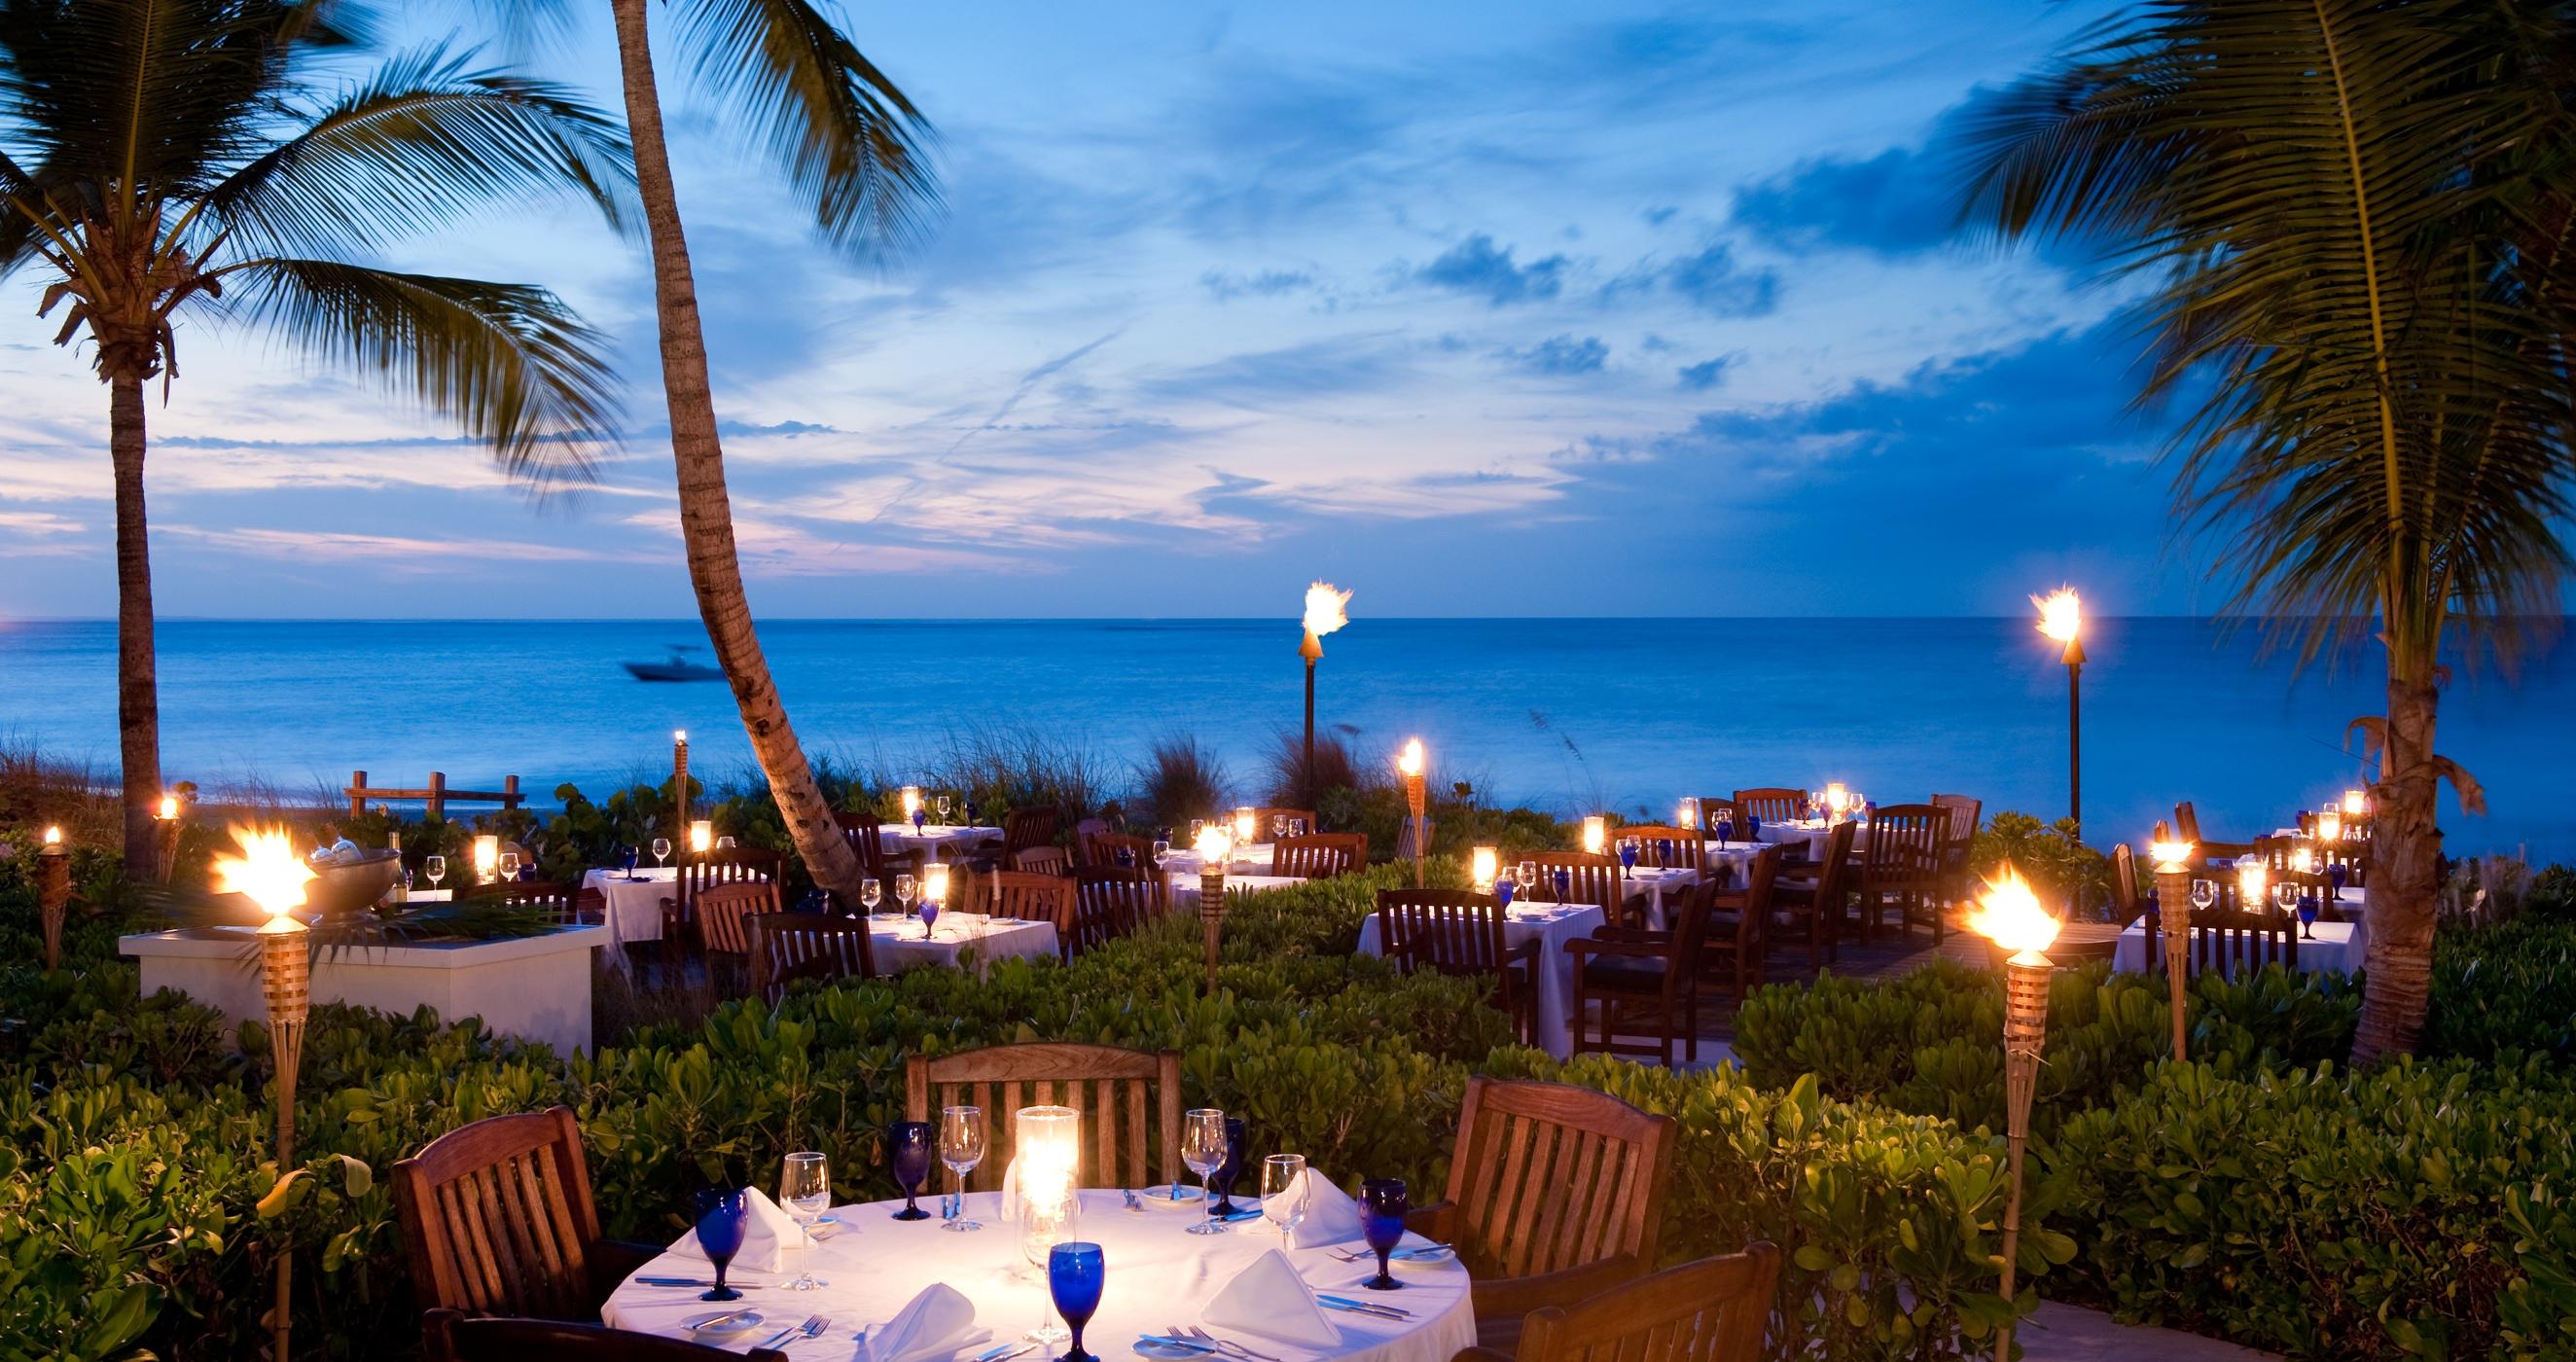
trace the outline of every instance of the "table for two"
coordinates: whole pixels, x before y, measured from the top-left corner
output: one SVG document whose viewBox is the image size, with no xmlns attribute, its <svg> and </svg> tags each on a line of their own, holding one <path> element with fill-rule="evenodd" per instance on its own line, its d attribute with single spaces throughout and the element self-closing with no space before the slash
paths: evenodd
<svg viewBox="0 0 2576 1362">
<path fill-rule="evenodd" d="M 871 953 L 879 971 L 891 973 L 921 967 L 958 968 L 970 949 L 981 962 L 1006 957 L 1054 958 L 1060 951 L 1058 934 L 1053 923 L 990 918 L 977 912 L 943 913 L 928 940 L 919 919 L 886 912 L 870 916 Z M 626 972 L 632 965 L 623 946 L 662 940 L 661 901 L 677 895 L 677 869 L 665 867 L 637 870 L 632 878 L 625 871 L 593 869 L 585 874 L 583 887 L 600 891 L 612 948 L 608 956 L 613 967 Z"/>
</svg>

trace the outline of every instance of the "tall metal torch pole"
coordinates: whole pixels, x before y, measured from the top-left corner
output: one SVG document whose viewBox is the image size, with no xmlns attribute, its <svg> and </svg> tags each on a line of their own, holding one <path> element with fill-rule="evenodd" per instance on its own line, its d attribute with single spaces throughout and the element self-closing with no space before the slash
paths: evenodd
<svg viewBox="0 0 2576 1362">
<path fill-rule="evenodd" d="M 2009 1307 L 2015 1299 L 2018 1241 L 2023 1193 L 2023 1169 L 2037 1069 L 2044 1040 L 2051 962 L 2037 951 L 2024 950 L 2006 960 L 2007 1012 L 2004 1041 L 2006 1063 L 2008 1192 L 2002 1236 L 2001 1294 Z M 1999 1331 L 1997 1362 L 2010 1362 L 2015 1324 L 2009 1316 Z"/>
<path fill-rule="evenodd" d="M 1304 682 L 1303 764 L 1300 774 L 1301 801 L 1311 806 L 1318 792 L 1314 789 L 1315 767 L 1315 684 L 1316 664 L 1324 653 L 1319 636 L 1310 628 L 1305 633 L 1299 651 L 1304 661 Z"/>
<path fill-rule="evenodd" d="M 2080 673 L 2086 657 L 2079 638 L 2070 638 L 2066 643 L 2061 659 L 2067 669 L 2069 689 L 2069 770 L 2070 819 L 2076 824 L 2080 835 L 2081 821 L 2080 708 Z"/>
</svg>

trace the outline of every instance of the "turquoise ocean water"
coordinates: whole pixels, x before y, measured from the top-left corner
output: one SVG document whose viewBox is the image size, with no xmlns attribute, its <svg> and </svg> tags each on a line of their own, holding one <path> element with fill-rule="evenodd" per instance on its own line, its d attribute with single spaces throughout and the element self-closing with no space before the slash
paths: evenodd
<svg viewBox="0 0 2576 1362">
<path fill-rule="evenodd" d="M 1344 731 L 1362 754 L 1389 753 L 1410 733 L 1426 739 L 1443 782 L 1468 778 L 1493 797 L 1566 811 L 1668 809 L 1679 794 L 1841 779 L 1884 803 L 1950 790 L 2054 817 L 2066 804 L 2066 681 L 2054 648 L 2023 619 L 1944 619 L 1362 620 L 1328 639 L 1319 685 L 1319 724 Z M 170 778 L 335 788 L 361 767 L 379 783 L 418 784 L 435 767 L 456 787 L 490 787 L 507 771 L 542 797 L 567 780 L 595 791 L 667 767 L 669 730 L 688 728 L 699 770 L 744 771 L 748 750 L 722 684 L 643 685 L 618 666 L 698 637 L 691 622 L 179 622 L 159 631 L 165 765 Z M 893 772 L 977 725 L 1044 730 L 1124 773 L 1159 735 L 1192 733 L 1227 757 L 1249 796 L 1277 733 L 1299 723 L 1301 673 L 1293 621 L 771 621 L 762 636 L 792 716 L 812 751 Z M 2354 775 L 2343 727 L 2381 702 L 2368 676 L 2261 658 L 2258 638 L 2194 619 L 2144 618 L 2090 621 L 2083 694 L 2086 816 L 2092 841 L 2136 840 L 2177 797 L 2193 797 L 2212 832 L 2244 836 L 2334 796 Z M 2576 648 L 2560 645 L 2524 659 L 2517 677 L 2465 673 L 2446 698 L 2442 747 L 2486 784 L 2490 816 L 2470 819 L 2444 798 L 2453 851 L 2512 849 L 2575 860 Z M 0 622 L 0 738 L 115 771 L 112 624 Z"/>
</svg>

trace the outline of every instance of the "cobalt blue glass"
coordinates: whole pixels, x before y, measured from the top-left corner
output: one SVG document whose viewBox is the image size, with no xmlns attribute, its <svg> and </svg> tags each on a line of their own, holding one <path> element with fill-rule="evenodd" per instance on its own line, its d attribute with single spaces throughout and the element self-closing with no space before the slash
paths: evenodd
<svg viewBox="0 0 2576 1362">
<path fill-rule="evenodd" d="M 1720 817 L 1716 825 L 1716 832 L 1722 848 L 1733 839 L 1735 828 L 1733 817 Z"/>
<path fill-rule="evenodd" d="M 1134 853 L 1126 847 L 1120 847 L 1114 851 L 1114 858 L 1117 865 L 1122 868 L 1134 868 Z"/>
<path fill-rule="evenodd" d="M 927 810 L 922 808 L 915 808 L 912 814 L 912 820 L 917 832 L 921 831 L 926 824 Z"/>
<path fill-rule="evenodd" d="M 1634 841 L 1622 841 L 1619 850 L 1619 858 L 1624 870 L 1633 870 L 1638 859 L 1638 847 Z"/>
<path fill-rule="evenodd" d="M 1552 878 L 1554 889 L 1554 901 L 1561 904 L 1567 901 L 1571 883 L 1570 870 L 1559 869 L 1553 872 Z"/>
<path fill-rule="evenodd" d="M 975 800 L 967 800 L 963 806 L 968 826 L 980 826 L 980 806 Z"/>
<path fill-rule="evenodd" d="M 1219 1200 L 1208 1208 L 1207 1214 L 1216 1217 L 1230 1217 L 1238 1213 L 1238 1208 L 1230 1200 L 1231 1187 L 1242 1171 L 1246 1133 L 1245 1122 L 1237 1117 L 1225 1120 L 1226 1138 L 1226 1159 L 1208 1179 Z"/>
<path fill-rule="evenodd" d="M 1669 865 L 1674 863 L 1673 842 L 1667 838 L 1657 839 L 1657 847 L 1660 860 L 1660 864 Z"/>
<path fill-rule="evenodd" d="M 2302 893 L 2299 897 L 2297 907 L 2297 915 L 2302 925 L 2301 937 L 2313 940 L 2313 925 L 2320 915 L 2321 907 L 2319 899 L 2311 893 Z"/>
<path fill-rule="evenodd" d="M 930 1215 L 915 1204 L 916 1193 L 929 1176 L 935 1148 L 935 1128 L 930 1122 L 902 1121 L 886 1126 L 889 1160 L 895 1177 L 905 1194 L 905 1208 L 891 1217 L 899 1221 L 927 1220 Z"/>
<path fill-rule="evenodd" d="M 1402 1240 L 1409 1208 L 1409 1195 L 1405 1182 L 1399 1179 L 1370 1179 L 1363 1182 L 1359 1200 L 1365 1242 L 1378 1258 L 1377 1275 L 1362 1284 L 1369 1289 L 1382 1291 L 1400 1289 L 1401 1285 L 1388 1271 L 1389 1256 Z"/>
<path fill-rule="evenodd" d="M 1505 876 L 1498 875 L 1494 883 L 1494 892 L 1500 907 L 1508 908 L 1513 900 L 1515 889 L 1515 881 Z"/>
<path fill-rule="evenodd" d="M 628 880 L 633 880 L 637 878 L 635 873 L 640 857 L 640 848 L 630 846 L 625 849 L 624 856 L 624 869 Z"/>
<path fill-rule="evenodd" d="M 936 919 L 940 913 L 940 905 L 933 900 L 925 899 L 921 902 L 920 915 L 924 928 L 924 940 L 931 939 Z"/>
<path fill-rule="evenodd" d="M 1759 816 L 1747 813 L 1745 820 L 1744 840 L 1750 842 L 1757 841 L 1761 823 Z"/>
<path fill-rule="evenodd" d="M 743 1293 L 726 1285 L 727 1268 L 742 1246 L 747 1227 L 748 1205 L 746 1192 L 738 1189 L 709 1188 L 695 1194 L 696 1230 L 699 1245 L 714 1269 L 714 1287 L 701 1295 L 701 1301 L 722 1302 L 740 1299 Z"/>
<path fill-rule="evenodd" d="M 1082 1348 L 1083 1331 L 1101 1303 L 1105 1282 L 1105 1258 L 1101 1245 L 1090 1242 L 1070 1242 L 1053 1245 L 1048 1256 L 1048 1278 L 1052 1302 L 1070 1330 L 1070 1349 L 1061 1362 L 1098 1362 Z"/>
<path fill-rule="evenodd" d="M 2345 886 L 2348 880 L 2348 869 L 2346 865 L 2338 863 L 2329 865 L 2326 872 L 2332 888 L 2334 898 L 2339 902 L 2341 889 Z"/>
</svg>

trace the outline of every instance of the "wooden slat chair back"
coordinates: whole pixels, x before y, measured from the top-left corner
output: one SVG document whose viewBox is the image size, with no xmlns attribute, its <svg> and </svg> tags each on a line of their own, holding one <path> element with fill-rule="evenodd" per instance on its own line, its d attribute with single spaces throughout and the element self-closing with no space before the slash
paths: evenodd
<svg viewBox="0 0 2576 1362">
<path fill-rule="evenodd" d="M 994 916 L 1049 923 L 1057 929 L 1060 955 L 1069 960 L 1074 952 L 1070 941 L 1075 924 L 1077 897 L 1074 879 L 1070 876 L 1039 874 L 1019 871 L 997 870 L 988 878 L 986 911 Z"/>
<path fill-rule="evenodd" d="M 907 1120 L 932 1120 L 945 1105 L 974 1105 L 985 1113 L 990 1154 L 968 1178 L 968 1190 L 998 1190 L 1015 1144 L 1016 1112 L 1031 1105 L 1065 1105 L 1081 1111 L 1085 1137 L 1076 1179 L 1085 1188 L 1141 1187 L 1178 1181 L 1183 1175 L 1180 1149 L 1182 1102 L 1179 1052 L 1147 1052 L 1087 1044 L 1041 1042 L 996 1046 L 935 1056 L 912 1055 L 907 1063 Z"/>
<path fill-rule="evenodd" d="M 423 1307 L 566 1320 L 597 1319 L 597 1304 L 623 1276 L 659 1250 L 603 1241 L 575 1115 L 565 1106 L 540 1111 L 491 1117 L 450 1131 L 393 1165 L 392 1176 L 415 1292 Z"/>
<path fill-rule="evenodd" d="M 1255 809 L 1255 821 L 1256 835 L 1274 840 L 1284 836 L 1314 835 L 1322 831 L 1316 810 L 1286 807 L 1260 807 Z M 1304 834 L 1287 830 L 1287 825 L 1292 821 L 1302 822 Z"/>
<path fill-rule="evenodd" d="M 580 925 L 602 925 L 606 919 L 606 902 L 604 892 L 596 888 L 584 887 L 576 891 L 573 903 L 573 920 Z"/>
<path fill-rule="evenodd" d="M 801 979 L 874 978 L 872 937 L 866 919 L 811 913 L 757 914 L 746 919 L 751 994 L 774 1007 L 790 984 Z"/>
<path fill-rule="evenodd" d="M 1047 805 L 1013 809 L 1003 819 L 1003 851 L 1005 858 L 1032 847 L 1053 844 L 1061 827 L 1061 813 L 1055 806 Z"/>
<path fill-rule="evenodd" d="M 2186 951 L 2186 975 L 2217 971 L 2234 977 L 2249 974 L 2276 962 L 2295 972 L 2298 967 L 2298 921 L 2267 907 L 2250 911 L 2194 910 L 2191 916 L 2191 935 Z"/>
<path fill-rule="evenodd" d="M 1560 851 L 1525 852 L 1519 859 L 1534 861 L 1541 882 L 1532 894 L 1537 900 L 1597 905 L 1602 908 L 1609 924 L 1622 923 L 1625 906 L 1624 872 L 1615 855 Z M 1568 873 L 1567 885 L 1560 895 L 1554 877 L 1559 869 Z"/>
<path fill-rule="evenodd" d="M 476 1318 L 455 1310 L 437 1309 L 424 1314 L 425 1362 L 780 1362 L 786 1362 L 787 1353 L 756 1347 L 741 1353 L 685 1339 L 608 1328 L 602 1325 L 507 1317 Z"/>
<path fill-rule="evenodd" d="M 1974 896 L 1975 886 L 1970 864 L 1975 838 L 1981 825 L 1982 801 L 1974 796 L 1951 794 L 1933 794 L 1930 803 L 1946 812 L 1948 821 L 1943 833 L 1940 855 L 1938 891 L 1942 904 L 1964 903 Z"/>
<path fill-rule="evenodd" d="M 1610 832 L 1614 854 L 1619 842 L 1635 838 L 1639 843 L 1638 865 L 1665 868 L 1702 869 L 1704 864 L 1703 841 L 1707 834 L 1701 829 L 1683 829 L 1676 825 L 1625 825 Z"/>
<path fill-rule="evenodd" d="M 1059 876 L 1069 875 L 1073 869 L 1071 858 L 1065 848 L 1050 845 L 1025 849 L 1007 858 L 1010 867 L 1018 872 Z"/>
<path fill-rule="evenodd" d="M 1320 879 L 1351 873 L 1366 867 L 1368 858 L 1368 837 L 1361 833 L 1342 834 L 1311 834 L 1281 839 L 1273 844 L 1272 875 Z"/>
<path fill-rule="evenodd" d="M 1675 1123 L 1669 1117 L 1649 1114 L 1603 1092 L 1567 1085 L 1475 1077 L 1467 1085 L 1445 1200 L 1415 1212 L 1410 1228 L 1455 1247 L 1473 1282 L 1473 1307 L 1481 1329 L 1547 1305 L 1570 1304 L 1645 1274 L 1656 1263 L 1665 1192 L 1672 1170 Z"/>
<path fill-rule="evenodd" d="M 898 854 L 888 853 L 881 824 L 874 812 L 862 813 L 835 811 L 833 816 L 845 839 L 858 855 L 864 877 L 877 879 L 890 895 L 893 876 L 900 874 L 920 874 L 926 857 L 918 850 Z"/>
<path fill-rule="evenodd" d="M 664 938 L 667 949 L 696 949 L 702 942 L 696 909 L 697 897 L 708 888 L 726 883 L 776 881 L 781 861 L 780 853 L 764 849 L 738 847 L 684 855 L 679 863 L 676 896 L 666 901 Z"/>
<path fill-rule="evenodd" d="M 1621 1362 L 1758 1362 L 1777 1289 L 1780 1251 L 1769 1242 L 1756 1242 L 1740 1253 L 1678 1265 L 1575 1305 L 1543 1307 L 1528 1316 L 1515 1354 L 1476 1348 L 1474 1362 Z"/>
<path fill-rule="evenodd" d="M 1766 824 L 1786 823 L 1805 817 L 1809 798 L 1808 791 L 1781 787 L 1763 787 L 1736 790 L 1730 801 L 1740 813 L 1748 813 Z"/>
<path fill-rule="evenodd" d="M 1752 988 L 1761 979 L 1778 902 L 1777 895 L 1784 848 L 1773 845 L 1762 848 L 1746 863 L 1740 888 L 1718 889 L 1713 876 L 1706 882 L 1712 890 L 1709 920 L 1699 966 L 1703 975 L 1718 975 L 1723 964 L 1740 1004 Z"/>
<path fill-rule="evenodd" d="M 1152 857 L 1152 839 L 1121 833 L 1104 831 L 1093 835 L 1084 850 L 1081 862 L 1085 869 L 1110 869 L 1151 872 L 1154 868 Z"/>
<path fill-rule="evenodd" d="M 1075 823 L 1070 843 L 1076 860 L 1088 863 L 1086 849 L 1093 838 L 1101 834 L 1122 830 L 1111 826 L 1108 820 L 1097 817 L 1080 819 Z"/>
<path fill-rule="evenodd" d="M 764 881 L 740 881 L 710 886 L 698 895 L 698 922 L 708 953 L 747 958 L 750 949 L 745 920 L 751 917 L 781 912 L 781 901 L 776 883 Z"/>
<path fill-rule="evenodd" d="M 2195 806 L 2191 801 L 2182 801 L 2175 805 L 2173 827 L 2180 839 L 2196 845 L 2195 857 L 2204 862 L 2212 858 L 2227 859 L 2250 853 L 2252 843 L 2213 842 L 2207 839 L 2198 821 Z"/>
<path fill-rule="evenodd" d="M 1860 854 L 1860 885 L 1863 935 L 1875 935 L 1887 909 L 1896 910 L 1899 933 L 1908 937 L 1915 925 L 1929 925 L 1937 945 L 1945 934 L 1938 893 L 1942 849 L 1949 823 L 1947 812 L 1926 803 L 1883 806 L 1870 818 L 1868 842 Z"/>
<path fill-rule="evenodd" d="M 1592 1052 L 1645 1056 L 1670 1066 L 1676 1044 L 1683 1043 L 1689 1060 L 1698 1059 L 1698 980 L 1717 886 L 1705 879 L 1672 904 L 1670 929 L 1605 927 L 1590 938 L 1572 938 L 1563 944 L 1574 960 L 1573 1052 Z M 1652 1035 L 1651 1041 L 1621 1039 Z M 1593 1030 L 1597 1003 L 1598 1031 Z"/>
<path fill-rule="evenodd" d="M 2112 887 L 2115 919 L 2124 926 L 2137 921 L 2144 911 L 2134 852 L 2129 843 L 2115 844 L 2112 860 Z"/>
<path fill-rule="evenodd" d="M 1740 824 L 1743 816 L 1731 796 L 1697 796 L 1700 829 L 1705 840 L 1715 840 L 1717 826 L 1722 818 Z M 1730 841 L 1743 839 L 1741 826 L 1734 829 Z"/>
<path fill-rule="evenodd" d="M 1506 946 L 1505 913 L 1493 895 L 1461 890 L 1395 888 L 1376 891 L 1383 954 L 1410 967 L 1458 977 L 1502 972 L 1512 954 Z"/>
<path fill-rule="evenodd" d="M 1129 934 L 1163 910 L 1159 876 L 1149 868 L 1142 872 L 1118 868 L 1093 868 L 1077 871 L 1073 877 L 1076 903 L 1069 932 L 1059 923 L 1060 948 L 1067 959 L 1115 938 Z"/>
</svg>

